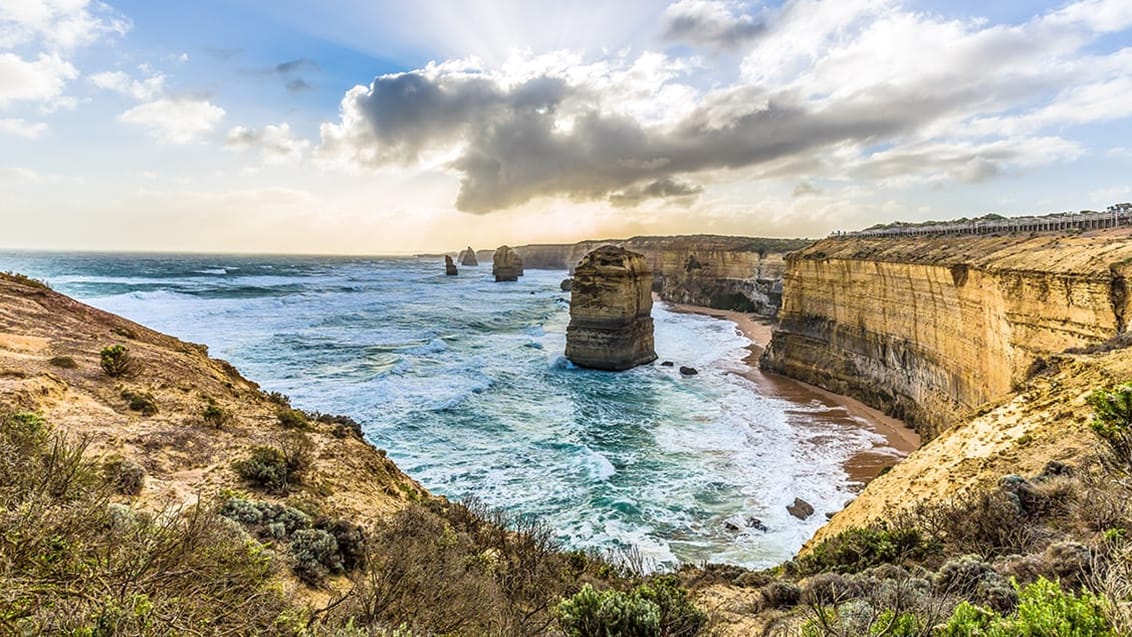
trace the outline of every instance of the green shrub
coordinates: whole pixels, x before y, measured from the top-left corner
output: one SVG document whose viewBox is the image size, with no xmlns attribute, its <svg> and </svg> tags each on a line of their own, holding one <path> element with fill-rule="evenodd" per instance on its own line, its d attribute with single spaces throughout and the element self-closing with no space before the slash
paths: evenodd
<svg viewBox="0 0 1132 637">
<path fill-rule="evenodd" d="M 121 392 L 121 397 L 126 400 L 130 409 L 134 411 L 138 411 L 147 416 L 151 416 L 158 413 L 158 408 L 155 400 L 151 393 L 143 392 L 136 392 L 129 390 L 125 390 Z"/>
<path fill-rule="evenodd" d="M 306 416 L 302 411 L 288 407 L 280 407 L 276 412 L 277 418 L 279 422 L 284 428 L 291 429 L 303 429 L 307 428 L 309 424 Z"/>
<path fill-rule="evenodd" d="M 1117 637 L 1104 614 L 1103 600 L 1087 592 L 1077 595 L 1063 591 L 1057 583 L 1042 578 L 1019 591 L 1019 603 L 1016 611 L 1008 616 L 1003 616 L 964 602 L 958 606 L 946 624 L 937 634 L 941 637 Z"/>
<path fill-rule="evenodd" d="M 290 553 L 294 560 L 294 570 L 299 577 L 309 584 L 319 583 L 325 576 L 332 572 L 341 572 L 343 568 L 336 540 L 330 533 L 320 529 L 302 529 L 293 534 L 289 548 Z"/>
<path fill-rule="evenodd" d="M 67 369 L 74 369 L 78 367 L 77 362 L 72 357 L 66 356 L 56 356 L 49 359 L 48 363 L 56 367 Z"/>
<path fill-rule="evenodd" d="M 105 347 L 100 351 L 100 366 L 106 374 L 112 377 L 118 377 L 128 375 L 135 371 L 136 366 L 127 348 L 123 345 L 119 344 Z"/>
<path fill-rule="evenodd" d="M 300 432 L 291 432 L 280 440 L 277 446 L 260 446 L 253 449 L 250 456 L 233 464 L 234 470 L 243 478 L 255 486 L 260 487 L 271 493 L 279 494 L 284 493 L 292 486 L 301 484 L 305 475 L 313 465 L 314 457 L 314 445 L 308 436 Z"/>
<path fill-rule="evenodd" d="M 291 405 L 289 397 L 282 393 L 273 391 L 265 395 L 269 401 L 281 407 L 290 407 Z"/>
<path fill-rule="evenodd" d="M 642 599 L 658 606 L 660 615 L 660 634 L 664 637 L 691 637 L 699 634 L 707 622 L 707 615 L 693 604 L 687 590 L 680 586 L 676 577 L 668 575 L 654 578 L 637 587 L 635 594 Z"/>
<path fill-rule="evenodd" d="M 597 591 L 587 584 L 578 593 L 560 603 L 555 610 L 558 622 L 563 631 L 571 637 L 659 637 L 661 633 L 660 606 L 635 594 L 613 590 Z"/>
<path fill-rule="evenodd" d="M 286 458 L 281 450 L 275 447 L 260 446 L 253 449 L 250 456 L 234 463 L 233 468 L 241 477 L 255 486 L 260 487 L 272 493 L 284 493 L 290 484 L 288 467 Z"/>
<path fill-rule="evenodd" d="M 231 421 L 232 416 L 230 412 L 224 409 L 211 400 L 203 413 L 203 419 L 205 423 L 214 428 L 221 429 Z"/>
<path fill-rule="evenodd" d="M 1091 428 L 1107 445 L 1119 462 L 1126 464 L 1132 462 L 1132 383 L 1127 383 L 1111 390 L 1097 389 L 1088 396 L 1087 401 L 1094 409 L 1094 417 L 1091 423 Z"/>
<path fill-rule="evenodd" d="M 850 529 L 818 544 L 813 550 L 789 564 L 788 568 L 801 575 L 815 574 L 831 571 L 845 573 L 852 573 L 883 564 L 899 564 L 907 560 L 919 560 L 932 553 L 938 551 L 938 547 L 924 537 L 919 529 L 902 526 L 892 529 L 883 523 L 879 526 Z"/>
<path fill-rule="evenodd" d="M 131 496 L 140 494 L 144 486 L 145 478 L 145 469 L 138 464 L 118 456 L 113 456 L 103 461 L 103 473 L 108 483 L 112 485 L 118 493 Z"/>
</svg>

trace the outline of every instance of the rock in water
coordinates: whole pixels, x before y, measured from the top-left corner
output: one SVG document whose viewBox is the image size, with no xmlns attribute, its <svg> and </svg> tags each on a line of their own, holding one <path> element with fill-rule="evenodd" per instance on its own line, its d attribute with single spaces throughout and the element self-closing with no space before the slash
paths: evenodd
<svg viewBox="0 0 1132 637">
<path fill-rule="evenodd" d="M 584 256 L 575 269 L 570 308 L 571 319 L 567 329 L 566 357 L 578 366 L 613 371 L 626 370 L 655 360 L 651 291 L 652 277 L 646 259 L 641 255 L 618 247 L 606 245 Z"/>
<path fill-rule="evenodd" d="M 475 252 L 470 245 L 459 254 L 458 259 L 460 265 L 467 266 L 478 266 L 478 262 Z"/>
<path fill-rule="evenodd" d="M 496 250 L 493 257 L 493 274 L 496 282 L 503 281 L 517 281 L 518 277 L 523 275 L 523 262 L 515 252 L 509 246 L 503 245 Z"/>
<path fill-rule="evenodd" d="M 445 272 L 447 276 L 456 276 L 458 273 L 457 268 L 451 256 L 445 254 Z"/>
<path fill-rule="evenodd" d="M 573 278 L 566 278 L 561 281 L 560 286 L 560 291 L 567 292 L 571 291 L 573 283 Z"/>
<path fill-rule="evenodd" d="M 679 366 L 679 373 L 684 376 L 692 376 L 698 374 L 698 370 L 694 368 L 685 366 Z"/>
<path fill-rule="evenodd" d="M 801 520 L 804 520 L 811 516 L 814 512 L 814 507 L 804 500 L 796 497 L 793 503 L 786 507 L 789 513 L 793 516 Z"/>
</svg>

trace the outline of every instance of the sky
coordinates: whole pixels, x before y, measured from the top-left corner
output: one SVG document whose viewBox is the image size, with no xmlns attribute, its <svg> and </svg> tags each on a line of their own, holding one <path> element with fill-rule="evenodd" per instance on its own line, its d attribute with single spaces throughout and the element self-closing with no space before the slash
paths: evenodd
<svg viewBox="0 0 1132 637">
<path fill-rule="evenodd" d="M 1132 198 L 1132 3 L 1127 0 L 683 0 L 671 1 L 383 0 L 196 0 L 189 2 L 53 0 L 0 0 L 0 249 L 385 254 L 654 234 L 704 233 L 814 238 L 886 222 L 1101 209 Z"/>
</svg>

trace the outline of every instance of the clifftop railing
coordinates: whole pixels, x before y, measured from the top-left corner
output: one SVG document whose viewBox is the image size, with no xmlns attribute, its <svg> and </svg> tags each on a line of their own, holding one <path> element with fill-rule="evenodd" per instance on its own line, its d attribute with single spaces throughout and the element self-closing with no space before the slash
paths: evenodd
<svg viewBox="0 0 1132 637">
<path fill-rule="evenodd" d="M 990 234 L 1103 229 L 1132 226 L 1132 205 L 1123 204 L 1109 208 L 1106 212 L 1086 212 L 987 220 L 979 219 L 963 222 L 948 222 L 919 225 L 910 225 L 832 233 L 829 237 L 868 237 L 958 235 L 986 235 Z"/>
</svg>

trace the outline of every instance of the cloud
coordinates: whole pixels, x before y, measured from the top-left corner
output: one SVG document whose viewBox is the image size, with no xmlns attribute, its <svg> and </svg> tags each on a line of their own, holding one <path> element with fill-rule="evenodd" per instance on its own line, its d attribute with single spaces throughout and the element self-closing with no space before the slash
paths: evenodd
<svg viewBox="0 0 1132 637">
<path fill-rule="evenodd" d="M 278 125 L 268 125 L 259 130 L 240 126 L 231 129 L 227 135 L 226 146 L 234 150 L 258 149 L 261 157 L 266 164 L 278 164 L 300 160 L 311 146 L 310 141 L 303 139 L 298 139 L 293 136 L 288 123 L 282 123 Z"/>
<path fill-rule="evenodd" d="M 320 71 L 321 67 L 313 60 L 306 58 L 301 58 L 293 60 L 286 61 L 276 65 L 272 70 L 274 73 L 285 74 L 298 72 L 306 70 L 313 71 Z"/>
<path fill-rule="evenodd" d="M 812 195 L 817 195 L 822 193 L 821 189 L 817 187 L 809 181 L 802 181 L 795 185 L 792 192 L 792 196 L 796 198 Z"/>
<path fill-rule="evenodd" d="M 161 142 L 180 145 L 190 143 L 206 133 L 212 131 L 225 115 L 225 110 L 206 100 L 183 98 L 162 98 L 138 105 L 122 113 L 118 118 L 121 122 L 146 128 L 151 136 Z"/>
<path fill-rule="evenodd" d="M 702 186 L 676 181 L 672 179 L 664 178 L 647 184 L 643 186 L 637 186 L 609 195 L 609 202 L 616 207 L 632 207 L 650 199 L 666 199 L 686 207 L 694 203 L 695 199 L 703 190 Z"/>
<path fill-rule="evenodd" d="M 664 15 L 664 28 L 663 39 L 721 49 L 736 49 L 756 38 L 766 30 L 766 24 L 752 16 L 742 13 L 743 6 L 736 2 L 720 0 L 680 0 L 666 8 Z"/>
<path fill-rule="evenodd" d="M 53 51 L 66 51 L 92 43 L 105 36 L 125 34 L 132 26 L 129 20 L 101 2 L 90 3 L 86 0 L 21 0 L 0 3 L 0 48 L 13 48 L 20 45 L 36 42 Z"/>
<path fill-rule="evenodd" d="M 27 139 L 33 139 L 42 135 L 48 128 L 47 124 L 42 122 L 28 122 L 21 118 L 0 118 L 0 134 L 21 137 Z"/>
<path fill-rule="evenodd" d="M 473 60 L 452 60 L 403 73 L 383 75 L 344 94 L 338 121 L 323 123 L 317 156 L 369 171 L 400 163 L 450 171 L 459 176 L 458 209 L 480 214 L 517 206 L 544 196 L 631 206 L 655 195 L 665 198 L 664 184 L 686 184 L 693 176 L 740 170 L 756 179 L 868 179 L 891 185 L 922 183 L 977 183 L 1043 163 L 1075 160 L 1087 151 L 1080 143 L 1049 133 L 1048 128 L 1130 117 L 1127 79 L 1132 57 L 1128 52 L 1097 53 L 1090 45 L 1104 34 L 1091 20 L 1072 18 L 1087 7 L 1123 20 L 1120 2 L 1087 0 L 1015 25 L 993 25 L 977 20 L 954 20 L 907 10 L 896 0 L 791 0 L 768 16 L 765 29 L 749 42 L 738 81 L 697 89 L 692 61 L 655 54 L 615 57 L 586 64 L 566 53 L 514 58 L 494 69 Z M 703 15 L 733 6 L 681 2 L 672 11 L 682 15 L 696 8 Z M 1011 125 L 982 125 L 997 120 Z"/>
<path fill-rule="evenodd" d="M 68 62 L 57 55 L 42 53 L 33 61 L 26 60 L 13 53 L 0 53 L 0 108 L 4 108 L 16 101 L 49 102 L 60 97 L 67 82 L 78 76 L 78 70 Z"/>
<path fill-rule="evenodd" d="M 288 92 L 295 93 L 299 93 L 309 91 L 313 89 L 312 85 L 306 81 L 300 78 L 300 79 L 291 80 L 286 83 L 285 87 Z"/>
<path fill-rule="evenodd" d="M 151 100 L 163 94 L 164 90 L 164 84 L 166 77 L 162 74 L 153 75 L 142 80 L 137 80 L 122 71 L 95 73 L 88 78 L 91 83 L 100 88 L 113 91 L 139 101 L 146 101 Z"/>
</svg>

